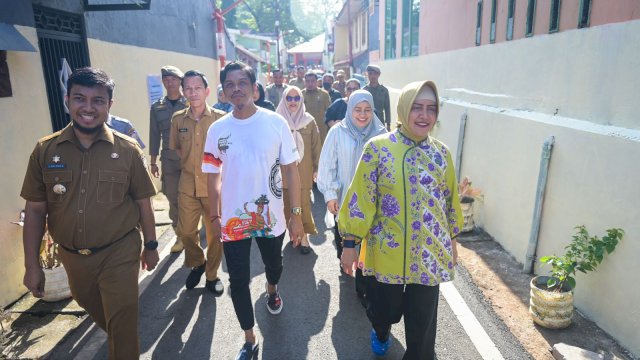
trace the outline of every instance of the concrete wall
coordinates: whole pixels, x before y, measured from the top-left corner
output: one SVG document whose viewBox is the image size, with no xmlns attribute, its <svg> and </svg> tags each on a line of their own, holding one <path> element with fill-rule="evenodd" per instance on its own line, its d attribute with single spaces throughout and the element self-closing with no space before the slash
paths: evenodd
<svg viewBox="0 0 640 360">
<path fill-rule="evenodd" d="M 2 165 L 9 175 L 0 177 L 0 188 L 5 189 L 0 214 L 0 295 L 0 307 L 3 307 L 19 298 L 27 290 L 21 285 L 24 272 L 24 259 L 22 247 L 22 228 L 9 222 L 18 220 L 20 210 L 24 208 L 25 202 L 19 195 L 30 154 L 39 138 L 51 132 L 51 124 L 40 57 L 40 53 L 7 51 L 7 59 L 13 93 L 12 97 L 0 98 L 0 112 L 4 128 L 0 133 L 0 142 L 3 146 Z M 35 28 L 16 25 L 21 34 L 38 50 L 37 36 Z"/>
<path fill-rule="evenodd" d="M 88 45 L 92 66 L 101 68 L 114 78 L 116 85 L 114 93 L 114 103 L 111 110 L 113 114 L 126 118 L 132 121 L 141 135 L 144 142 L 148 144 L 149 136 L 149 103 L 146 84 L 147 74 L 160 75 L 160 68 L 164 65 L 170 64 L 178 67 L 185 72 L 192 69 L 200 70 L 207 75 L 210 87 L 214 90 L 219 82 L 219 63 L 215 60 L 206 57 L 196 56 L 174 52 L 145 48 L 129 45 L 112 43 L 94 39 L 88 39 Z M 208 98 L 209 105 L 216 103 L 215 89 Z"/>
<path fill-rule="evenodd" d="M 390 87 L 394 109 L 400 87 L 417 79 L 432 79 L 437 83 L 444 101 L 436 133 L 455 153 L 461 114 L 467 110 L 468 118 L 460 174 L 470 176 L 476 186 L 485 192 L 485 201 L 477 205 L 478 223 L 520 261 L 524 262 L 531 226 L 541 150 L 544 140 L 553 134 L 556 140 L 549 171 L 549 177 L 542 216 L 538 256 L 562 253 L 574 233 L 574 226 L 585 224 L 593 234 L 601 236 L 607 228 L 618 227 L 626 230 L 626 236 L 615 252 L 607 258 L 596 273 L 578 275 L 575 296 L 577 308 L 635 353 L 640 355 L 640 314 L 632 304 L 640 303 L 640 288 L 635 287 L 638 264 L 635 254 L 640 253 L 640 209 L 635 202 L 640 198 L 640 189 L 637 185 L 640 169 L 635 163 L 640 156 L 640 121 L 634 111 L 637 100 L 636 84 L 640 83 L 640 35 L 640 21 L 636 20 L 531 37 L 490 45 L 380 62 L 382 69 L 381 82 Z M 536 265 L 535 272 L 545 274 L 549 269 Z"/>
</svg>

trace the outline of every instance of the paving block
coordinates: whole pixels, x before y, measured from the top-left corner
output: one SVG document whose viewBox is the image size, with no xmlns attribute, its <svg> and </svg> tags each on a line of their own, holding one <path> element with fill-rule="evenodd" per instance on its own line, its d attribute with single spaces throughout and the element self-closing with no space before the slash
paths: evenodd
<svg viewBox="0 0 640 360">
<path fill-rule="evenodd" d="M 603 356 L 599 354 L 577 347 L 565 344 L 566 343 L 558 343 L 553 346 L 552 354 L 556 360 L 604 360 Z"/>
</svg>

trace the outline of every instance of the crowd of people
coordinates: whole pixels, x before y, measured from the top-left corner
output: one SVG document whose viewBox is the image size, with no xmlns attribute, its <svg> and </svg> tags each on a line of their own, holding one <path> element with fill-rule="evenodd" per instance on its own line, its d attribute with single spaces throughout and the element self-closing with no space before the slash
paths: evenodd
<svg viewBox="0 0 640 360">
<path fill-rule="evenodd" d="M 391 130 L 389 90 L 378 82 L 382 70 L 376 65 L 367 66 L 368 84 L 362 89 L 358 79 L 347 79 L 343 70 L 320 75 L 299 65 L 295 77 L 286 83 L 283 71 L 275 68 L 266 87 L 257 80 L 255 70 L 241 62 L 230 62 L 220 72 L 215 105 L 209 106 L 210 84 L 206 75 L 194 69 L 184 73 L 174 65 L 161 68 L 166 95 L 150 106 L 149 164 L 141 149 L 144 145 L 129 121 L 109 115 L 115 83 L 102 69 L 78 68 L 68 80 L 66 100 L 72 122 L 62 130 L 39 140 L 30 158 L 21 194 L 27 204 L 24 232 L 25 270 L 24 284 L 36 296 L 42 296 L 44 277 L 37 261 L 39 244 L 46 224 L 53 239 L 63 248 L 62 260 L 68 275 L 73 297 L 108 335 L 110 359 L 139 358 L 137 281 L 139 269 L 153 270 L 159 261 L 151 198 L 156 193 L 151 176 L 159 177 L 170 206 L 169 214 L 177 236 L 170 252 L 184 252 L 184 266 L 191 269 L 185 281 L 186 290 L 198 286 L 204 273 L 206 289 L 219 297 L 226 289 L 218 274 L 223 253 L 226 259 L 231 299 L 245 339 L 236 359 L 256 359 L 259 350 L 250 290 L 250 248 L 255 238 L 265 269 L 265 304 L 270 315 L 280 314 L 284 303 L 277 286 L 283 271 L 282 251 L 285 233 L 303 256 L 313 251 L 309 236 L 318 233 L 311 210 L 314 184 L 323 195 L 329 217 L 335 218 L 334 234 L 340 272 L 356 277 L 356 289 L 371 323 L 370 347 L 377 356 L 388 351 L 391 325 L 404 318 L 407 348 L 403 359 L 434 359 L 439 284 L 454 279 L 457 256 L 455 239 L 463 225 L 452 158 L 447 146 L 429 135 L 439 116 L 439 96 L 434 82 L 412 82 L 403 88 L 398 101 L 396 128 Z M 203 250 L 198 237 L 200 223 L 206 235 L 207 247 Z"/>
</svg>

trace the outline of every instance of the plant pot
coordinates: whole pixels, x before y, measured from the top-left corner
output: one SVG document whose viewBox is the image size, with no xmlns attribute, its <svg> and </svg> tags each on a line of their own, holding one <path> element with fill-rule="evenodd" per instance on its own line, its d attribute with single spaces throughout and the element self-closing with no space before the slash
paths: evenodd
<svg viewBox="0 0 640 360">
<path fill-rule="evenodd" d="M 563 289 L 560 291 L 547 290 L 547 281 L 551 277 L 545 276 L 537 276 L 532 279 L 530 283 L 530 306 L 529 311 L 535 323 L 547 328 L 554 329 L 561 329 L 570 326 L 573 314 L 573 290 L 569 289 Z"/>
<path fill-rule="evenodd" d="M 71 294 L 68 282 L 68 278 L 65 270 L 63 266 L 58 266 L 47 269 L 43 269 L 45 276 L 45 286 L 43 300 L 49 302 L 54 302 L 70 298 Z"/>
<path fill-rule="evenodd" d="M 461 230 L 461 232 L 468 232 L 473 230 L 475 226 L 473 216 L 473 201 L 469 202 L 461 202 L 461 207 L 463 218 L 463 226 Z"/>
</svg>

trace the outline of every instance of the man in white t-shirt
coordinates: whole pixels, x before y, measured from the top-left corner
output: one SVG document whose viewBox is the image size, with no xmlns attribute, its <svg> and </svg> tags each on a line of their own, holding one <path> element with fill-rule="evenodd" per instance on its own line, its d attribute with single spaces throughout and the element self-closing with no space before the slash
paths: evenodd
<svg viewBox="0 0 640 360">
<path fill-rule="evenodd" d="M 256 107 L 253 101 L 253 94 L 256 88 L 256 76 L 252 68 L 241 62 L 231 62 L 221 71 L 220 78 L 225 96 L 233 105 L 233 111 L 214 123 L 208 130 L 202 166 L 203 172 L 208 173 L 208 187 L 210 210 L 210 220 L 213 224 L 214 236 L 221 237 L 228 270 L 232 300 L 237 317 L 245 334 L 245 342 L 236 359 L 254 359 L 259 349 L 253 330 L 255 322 L 249 287 L 250 277 L 250 251 L 252 238 L 256 238 L 265 266 L 267 309 L 274 316 L 281 312 L 283 304 L 277 288 L 282 271 L 282 245 L 287 227 L 284 214 L 281 168 L 287 180 L 292 210 L 292 216 L 289 225 L 290 237 L 294 247 L 298 246 L 304 233 L 301 217 L 300 181 L 296 164 L 299 154 L 287 122 L 279 114 Z"/>
</svg>

